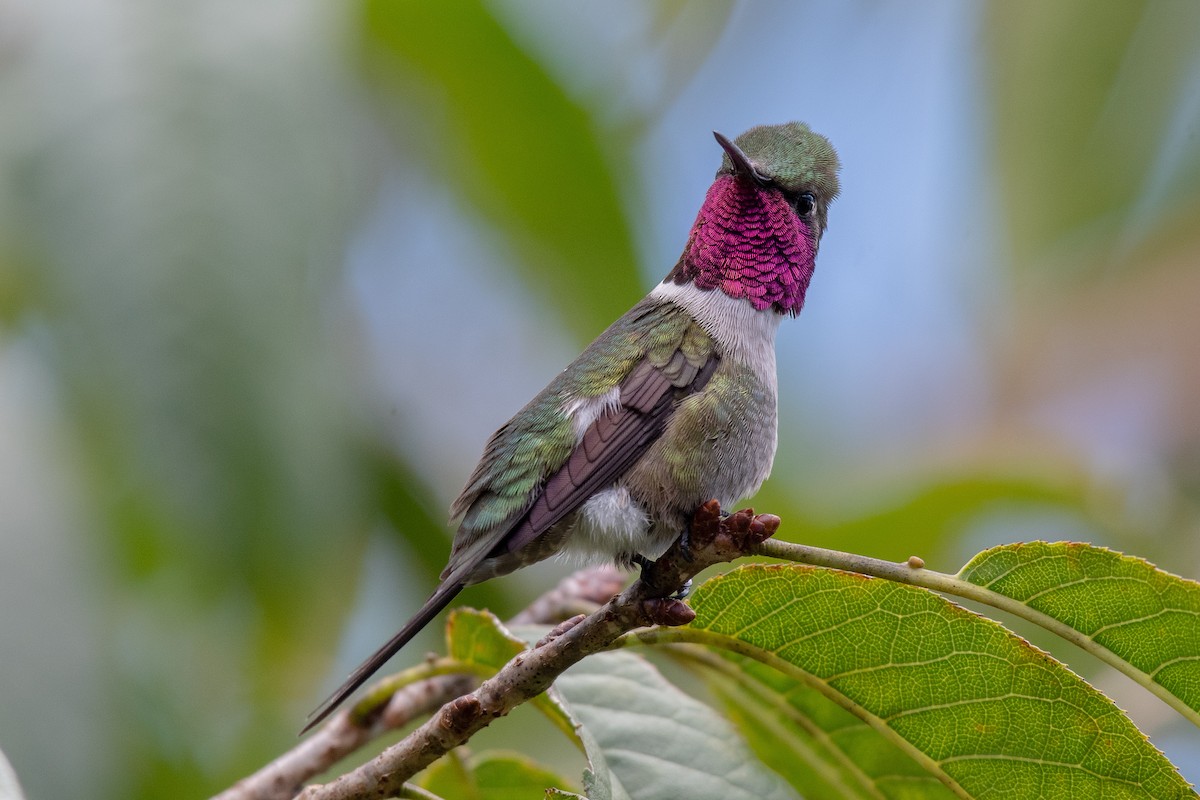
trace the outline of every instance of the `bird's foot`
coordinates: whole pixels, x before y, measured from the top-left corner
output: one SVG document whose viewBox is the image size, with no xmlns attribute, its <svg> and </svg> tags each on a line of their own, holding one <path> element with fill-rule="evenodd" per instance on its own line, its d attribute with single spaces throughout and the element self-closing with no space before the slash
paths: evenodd
<svg viewBox="0 0 1200 800">
<path fill-rule="evenodd" d="M 729 513 L 722 509 L 716 499 L 701 505 L 677 540 L 657 561 L 652 561 L 637 552 L 621 557 L 622 562 L 640 567 L 640 580 L 654 591 L 658 597 L 678 601 L 688 596 L 691 586 L 691 577 L 705 567 L 723 561 L 729 561 L 750 554 L 755 546 L 773 535 L 781 522 L 778 517 L 768 514 L 756 514 L 751 508 Z"/>
<path fill-rule="evenodd" d="M 690 533 L 690 525 L 682 531 L 679 540 L 679 551 L 682 558 L 689 563 L 695 561 L 692 547 Z"/>
<path fill-rule="evenodd" d="M 654 567 L 655 563 L 644 556 L 640 554 L 635 554 L 630 557 L 630 561 L 635 565 L 639 567 L 641 572 L 639 579 L 649 583 L 654 583 L 648 573 Z M 692 580 L 688 579 L 681 586 L 668 596 L 668 599 L 675 600 L 684 600 L 690 594 L 692 587 Z"/>
</svg>

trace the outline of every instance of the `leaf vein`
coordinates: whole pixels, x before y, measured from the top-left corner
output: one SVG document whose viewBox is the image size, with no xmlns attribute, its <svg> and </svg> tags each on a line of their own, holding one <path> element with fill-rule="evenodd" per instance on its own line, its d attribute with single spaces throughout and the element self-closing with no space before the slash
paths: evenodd
<svg viewBox="0 0 1200 800">
<path fill-rule="evenodd" d="M 1165 614 L 1175 612 L 1200 617 L 1200 611 L 1176 607 L 1165 606 L 1153 613 L 1141 617 L 1122 620 L 1105 625 L 1098 628 L 1088 635 L 1093 640 L 1099 635 L 1109 630 L 1115 629 L 1124 626 L 1148 621 Z"/>
<path fill-rule="evenodd" d="M 1200 661 L 1200 655 L 1184 655 L 1163 662 L 1151 672 L 1149 674 L 1152 680 L 1163 669 L 1174 664 L 1187 661 Z"/>
<path fill-rule="evenodd" d="M 979 704 L 992 703 L 1013 699 L 1029 700 L 1036 703 L 1055 704 L 1060 703 L 1079 712 L 1082 716 L 1098 719 L 1120 712 L 1113 709 L 1102 715 L 1084 708 L 1077 704 L 1060 697 L 1052 698 L 1047 698 L 1013 692 L 1003 694 L 980 697 L 966 698 L 939 704 L 933 704 L 905 709 L 891 715 L 880 717 L 889 722 L 907 716 L 933 711 Z"/>
<path fill-rule="evenodd" d="M 1050 594 L 1085 583 L 1094 583 L 1112 581 L 1132 583 L 1145 586 L 1149 584 L 1144 580 L 1130 576 L 1116 575 L 1102 575 L 1098 576 L 1085 576 L 1062 583 L 1057 583 L 1047 587 L 1024 598 L 1013 598 L 1030 605 L 1037 599 Z"/>
<path fill-rule="evenodd" d="M 892 662 L 853 669 L 829 675 L 826 679 L 832 682 L 850 676 L 861 674 L 867 674 L 888 669 L 902 667 L 915 667 L 932 665 L 949 660 L 958 656 L 968 655 L 979 656 L 993 659 L 1008 665 L 1013 662 L 1009 659 L 995 654 L 982 651 L 958 650 L 924 661 Z"/>
<path fill-rule="evenodd" d="M 1051 760 L 1001 754 L 965 754 L 957 756 L 951 756 L 938 762 L 943 765 L 948 763 L 960 761 L 981 761 L 992 760 L 1013 761 L 1078 770 L 1091 775 L 1103 781 L 1120 783 L 1144 789 L 1142 782 L 1097 772 L 1079 763 L 1055 761 Z"/>
</svg>

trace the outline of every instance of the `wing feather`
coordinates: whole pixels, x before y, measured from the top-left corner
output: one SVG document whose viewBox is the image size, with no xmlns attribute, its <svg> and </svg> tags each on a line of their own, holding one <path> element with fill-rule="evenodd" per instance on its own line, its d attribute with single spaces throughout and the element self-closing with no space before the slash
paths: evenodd
<svg viewBox="0 0 1200 800">
<path fill-rule="evenodd" d="M 656 367 L 648 361 L 641 361 L 621 385 L 621 406 L 602 415 L 589 427 L 563 467 L 549 477 L 524 519 L 500 545 L 509 553 L 519 550 L 575 511 L 591 496 L 617 480 L 634 465 L 660 435 L 679 401 L 688 395 L 701 390 L 715 371 L 719 358 L 714 352 L 704 365 L 685 371 L 690 380 L 678 386 L 662 367 Z"/>
<path fill-rule="evenodd" d="M 655 442 L 681 398 L 704 387 L 717 363 L 716 345 L 683 308 L 648 297 L 617 321 L 517 415 L 494 434 L 450 513 L 459 526 L 443 580 L 452 575 L 464 581 L 485 558 L 523 547 L 575 511 L 592 494 L 617 480 Z M 573 398 L 597 398 L 619 386 L 620 403 L 600 415 L 579 438 L 569 419 L 564 417 L 564 403 Z"/>
</svg>

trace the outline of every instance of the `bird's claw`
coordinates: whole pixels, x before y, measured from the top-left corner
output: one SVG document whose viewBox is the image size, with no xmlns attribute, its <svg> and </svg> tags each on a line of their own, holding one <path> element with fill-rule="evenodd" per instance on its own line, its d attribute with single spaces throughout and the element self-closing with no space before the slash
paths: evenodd
<svg viewBox="0 0 1200 800">
<path fill-rule="evenodd" d="M 644 556 L 640 554 L 635 554 L 629 558 L 632 563 L 640 568 L 640 580 L 651 583 L 650 578 L 647 572 L 655 563 Z M 690 593 L 692 586 L 692 580 L 689 579 L 673 593 L 668 596 L 668 599 L 677 600 L 684 600 Z"/>
<path fill-rule="evenodd" d="M 694 561 L 694 557 L 691 544 L 690 533 L 690 528 L 685 528 L 680 537 L 679 542 L 679 551 L 681 556 L 685 561 L 690 562 Z"/>
</svg>

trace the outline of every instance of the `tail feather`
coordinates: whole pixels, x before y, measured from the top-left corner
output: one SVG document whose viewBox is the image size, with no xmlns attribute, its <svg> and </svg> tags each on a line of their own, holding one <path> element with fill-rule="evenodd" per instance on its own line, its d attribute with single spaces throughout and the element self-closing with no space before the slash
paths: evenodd
<svg viewBox="0 0 1200 800">
<path fill-rule="evenodd" d="M 320 723 L 336 709 L 420 631 L 457 596 L 465 585 L 451 575 L 451 580 L 442 583 L 407 624 L 354 671 L 341 686 L 310 714 L 307 722 L 299 735 L 303 735 Z"/>
</svg>

